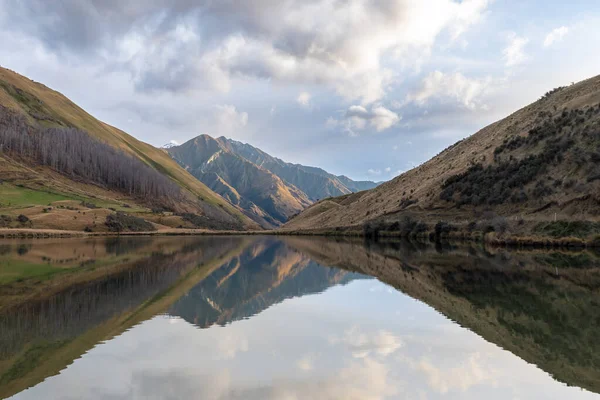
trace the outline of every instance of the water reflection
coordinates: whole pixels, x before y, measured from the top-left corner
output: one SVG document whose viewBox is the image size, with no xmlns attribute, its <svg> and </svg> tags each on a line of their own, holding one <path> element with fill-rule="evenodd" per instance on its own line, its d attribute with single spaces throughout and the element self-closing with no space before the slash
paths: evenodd
<svg viewBox="0 0 600 400">
<path fill-rule="evenodd" d="M 599 255 L 592 253 L 490 252 L 474 247 L 435 247 L 405 243 L 372 243 L 300 238 L 203 237 L 199 238 L 124 238 L 0 243 L 0 388 L 0 397 L 31 398 L 134 398 L 265 399 L 311 398 L 340 399 L 528 397 L 544 398 L 590 398 L 594 394 L 564 385 L 549 378 L 600 393 L 600 346 L 594 338 L 600 324 L 598 309 L 600 280 Z"/>
</svg>

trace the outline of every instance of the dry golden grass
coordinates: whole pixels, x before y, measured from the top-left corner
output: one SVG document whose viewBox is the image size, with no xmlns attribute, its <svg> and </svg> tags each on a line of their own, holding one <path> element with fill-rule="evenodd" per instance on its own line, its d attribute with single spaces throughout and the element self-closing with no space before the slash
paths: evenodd
<svg viewBox="0 0 600 400">
<path fill-rule="evenodd" d="M 540 111 L 560 112 L 563 108 L 572 109 L 592 105 L 597 105 L 600 101 L 600 75 L 567 87 L 544 101 L 536 102 L 517 111 L 508 117 L 484 128 L 475 134 L 457 143 L 425 163 L 359 196 L 351 197 L 345 196 L 336 201 L 342 207 L 322 207 L 325 200 L 310 207 L 283 227 L 284 230 L 301 230 L 356 226 L 383 215 L 402 211 L 400 202 L 410 197 L 419 201 L 408 207 L 406 211 L 426 214 L 440 210 L 446 210 L 457 218 L 474 213 L 473 209 L 468 207 L 458 208 L 439 199 L 443 182 L 451 176 L 462 173 L 475 163 L 481 163 L 485 166 L 494 161 L 494 149 L 503 143 L 505 139 L 513 135 L 524 135 L 533 127 Z M 546 219 L 553 218 L 556 212 L 558 218 L 589 218 L 598 219 L 598 192 L 589 205 L 584 202 L 589 200 L 574 201 L 563 196 L 558 192 L 552 199 L 557 205 L 537 214 L 536 218 Z M 519 204 L 505 204 L 495 208 L 499 215 L 521 215 L 524 211 Z"/>
</svg>

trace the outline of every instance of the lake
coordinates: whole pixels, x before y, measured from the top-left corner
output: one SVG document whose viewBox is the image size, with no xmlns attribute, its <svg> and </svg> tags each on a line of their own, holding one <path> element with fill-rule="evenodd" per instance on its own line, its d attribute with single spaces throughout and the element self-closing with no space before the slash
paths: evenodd
<svg viewBox="0 0 600 400">
<path fill-rule="evenodd" d="M 600 254 L 592 252 L 493 250 L 474 245 L 461 246 L 294 237 L 137 237 L 0 241 L 0 398 L 29 399 L 477 399 L 597 399 L 600 388 Z"/>
</svg>

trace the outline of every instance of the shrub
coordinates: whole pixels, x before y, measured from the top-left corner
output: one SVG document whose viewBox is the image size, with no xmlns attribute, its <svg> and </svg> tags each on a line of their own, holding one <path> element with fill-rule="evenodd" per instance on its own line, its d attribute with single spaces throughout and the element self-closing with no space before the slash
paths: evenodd
<svg viewBox="0 0 600 400">
<path fill-rule="evenodd" d="M 17 221 L 22 224 L 24 224 L 30 221 L 30 219 L 26 216 L 22 214 L 21 214 L 17 217 Z"/>
<path fill-rule="evenodd" d="M 9 227 L 13 220 L 11 216 L 5 215 L 0 215 L 0 227 Z"/>
<path fill-rule="evenodd" d="M 208 221 L 209 222 L 207 217 L 191 213 L 184 213 L 180 214 L 177 214 L 185 221 L 189 222 L 195 226 L 196 227 L 203 227 L 207 226 Z"/>
<path fill-rule="evenodd" d="M 419 201 L 415 199 L 411 199 L 405 198 L 401 200 L 399 206 L 403 209 L 408 207 L 409 206 L 418 202 Z M 412 191 L 411 192 L 412 194 Z"/>
<path fill-rule="evenodd" d="M 96 204 L 83 201 L 81 202 L 81 206 L 91 209 L 96 209 L 98 208 Z"/>
<path fill-rule="evenodd" d="M 105 224 L 111 232 L 132 232 L 155 231 L 156 229 L 153 224 L 141 218 L 137 217 L 121 212 L 116 212 L 118 213 L 107 215 Z"/>
<path fill-rule="evenodd" d="M 553 189 L 547 186 L 546 185 L 543 181 L 538 181 L 533 191 L 533 196 L 536 198 L 542 198 L 542 197 L 550 195 L 554 193 Z"/>
<path fill-rule="evenodd" d="M 501 216 L 500 216 L 493 218 L 490 223 L 494 231 L 498 233 L 504 233 L 507 231 L 508 227 L 508 222 L 506 218 Z"/>
<path fill-rule="evenodd" d="M 539 223 L 534 229 L 534 232 L 540 234 L 550 236 L 555 238 L 572 237 L 585 238 L 595 234 L 600 234 L 600 223 L 589 221 L 554 221 L 550 222 Z"/>
<path fill-rule="evenodd" d="M 366 238 L 374 239 L 378 238 L 380 234 L 381 226 L 377 224 L 374 222 L 368 222 L 363 225 L 363 233 Z"/>
<path fill-rule="evenodd" d="M 438 239 L 444 235 L 448 235 L 451 231 L 456 231 L 458 229 L 454 226 L 444 221 L 439 221 L 435 226 L 434 231 L 435 229 L 435 235 Z"/>
<path fill-rule="evenodd" d="M 93 230 L 90 226 L 86 226 L 84 229 L 84 232 L 93 232 Z"/>
</svg>

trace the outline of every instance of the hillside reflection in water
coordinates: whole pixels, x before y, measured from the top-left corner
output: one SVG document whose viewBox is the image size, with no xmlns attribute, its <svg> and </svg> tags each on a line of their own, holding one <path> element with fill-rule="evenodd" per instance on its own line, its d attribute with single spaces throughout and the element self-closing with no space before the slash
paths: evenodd
<svg viewBox="0 0 600 400">
<path fill-rule="evenodd" d="M 318 238 L 205 237 L 197 238 L 138 238 L 0 242 L 0 396 L 18 399 L 180 399 L 283 399 L 512 398 L 595 398 L 600 390 L 599 312 L 600 256 L 594 253 L 489 251 L 475 247 L 440 247 L 402 243 L 368 243 Z"/>
</svg>

